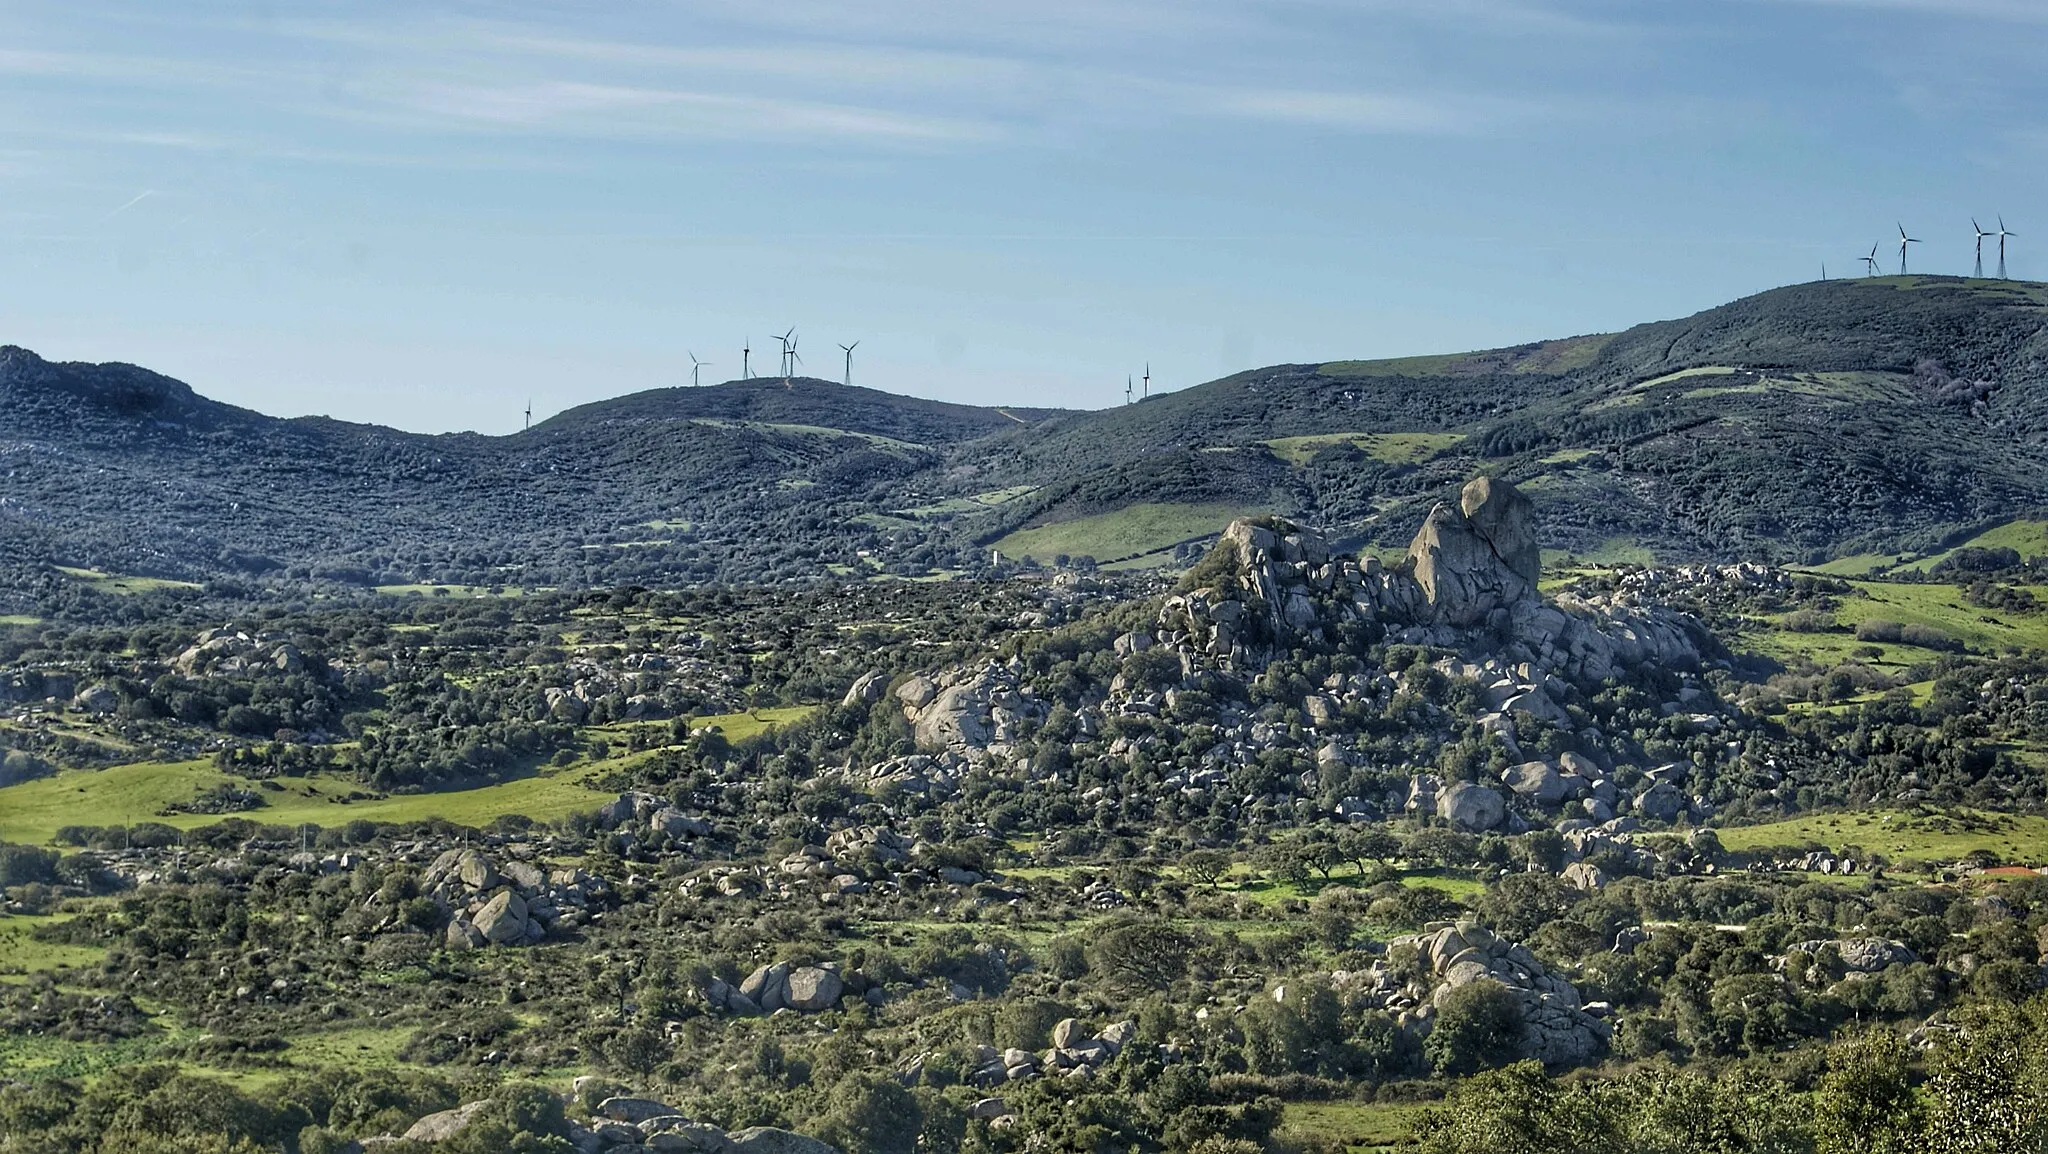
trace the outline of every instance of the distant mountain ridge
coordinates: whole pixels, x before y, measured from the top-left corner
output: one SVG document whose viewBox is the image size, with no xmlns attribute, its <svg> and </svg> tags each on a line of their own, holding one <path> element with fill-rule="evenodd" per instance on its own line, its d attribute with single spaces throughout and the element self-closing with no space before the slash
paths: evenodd
<svg viewBox="0 0 2048 1154">
<path fill-rule="evenodd" d="M 52 364 L 19 347 L 0 348 L 0 560 L 19 586 L 49 589 L 53 564 L 198 581 L 599 585 L 906 575 L 985 564 L 989 548 L 1164 560 L 1170 547 L 1217 531 L 1226 512 L 1278 511 L 1319 526 L 1347 545 L 1399 545 L 1428 506 L 1478 471 L 1505 476 L 1535 500 L 1546 547 L 1592 556 L 1816 558 L 1924 548 L 2048 504 L 2048 285 L 1936 277 L 1885 277 L 1792 286 L 1624 332 L 1437 357 L 1270 366 L 1096 413 L 949 404 L 801 377 L 654 390 L 575 407 L 514 436 L 424 435 L 316 418 L 278 419 L 210 400 L 180 382 L 132 365 Z"/>
</svg>

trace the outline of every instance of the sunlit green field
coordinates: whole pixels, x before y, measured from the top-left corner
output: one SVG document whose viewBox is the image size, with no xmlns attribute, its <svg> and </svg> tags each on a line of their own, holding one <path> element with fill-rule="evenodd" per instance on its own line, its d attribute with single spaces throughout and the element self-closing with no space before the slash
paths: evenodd
<svg viewBox="0 0 2048 1154">
<path fill-rule="evenodd" d="M 1920 814 L 1908 811 L 1870 811 L 1845 813 L 1815 813 L 1766 824 L 1723 828 L 1717 832 L 1724 846 L 1737 852 L 1763 846 L 1795 845 L 1810 841 L 1838 850 L 1851 845 L 1898 862 L 1952 862 L 1976 850 L 1989 850 L 2007 864 L 2048 865 L 2048 817 L 2001 814 L 1967 810 Z"/>
<path fill-rule="evenodd" d="M 36 927 L 68 919 L 69 915 L 0 915 L 0 981 L 31 973 L 50 971 L 61 968 L 90 965 L 99 961 L 104 951 L 95 947 L 40 942 L 31 937 Z"/>
<path fill-rule="evenodd" d="M 318 775 L 279 779 L 283 791 L 261 790 L 266 806 L 237 815 L 268 824 L 339 825 L 356 819 L 400 823 L 437 819 L 479 828 L 508 813 L 549 821 L 600 805 L 607 797 L 585 783 L 649 753 L 609 758 L 473 789 L 342 800 L 361 787 L 345 778 Z M 75 770 L 0 789 L 0 840 L 31 844 L 47 843 L 63 825 L 127 825 L 154 820 L 184 829 L 221 821 L 217 814 L 159 814 L 167 804 L 186 801 L 203 791 L 232 780 L 206 760 L 171 763 L 143 762 L 96 770 Z M 738 742 L 807 715 L 811 707 L 796 706 L 693 719 L 693 727 L 717 727 L 729 740 Z M 597 733 L 622 738 L 624 726 Z"/>
<path fill-rule="evenodd" d="M 139 763 L 98 770 L 76 770 L 0 789 L 0 839 L 33 845 L 50 841 L 61 826 L 73 825 L 101 826 L 156 821 L 182 829 L 220 822 L 221 815 L 159 813 L 167 804 L 186 801 L 203 791 L 232 780 L 207 761 L 167 763 Z M 261 791 L 268 805 L 235 816 L 265 823 L 334 826 L 356 819 L 405 823 L 435 818 L 478 827 L 503 814 L 521 814 L 546 821 L 601 804 L 605 797 L 582 785 L 588 769 L 579 768 L 557 776 L 534 776 L 463 791 L 397 795 L 347 802 L 340 799 L 358 786 L 344 778 L 317 776 L 287 779 L 284 792 Z"/>
<path fill-rule="evenodd" d="M 1931 660 L 1939 655 L 1932 650 L 1895 642 L 1863 642 L 1854 637 L 1856 626 L 1875 620 L 1925 626 L 1981 651 L 1995 651 L 2011 648 L 2048 649 L 2048 610 L 2025 613 L 1988 609 L 1965 602 L 1959 589 L 1951 584 L 1908 584 L 1867 580 L 1852 580 L 1856 595 L 1842 597 L 1833 617 L 1837 628 L 1823 633 L 1801 633 L 1782 628 L 1750 631 L 1735 646 L 1785 660 L 1803 658 L 1830 665 L 1855 657 L 1864 660 L 1856 651 L 1872 644 L 1883 652 L 1874 663 L 1905 666 Z M 2033 595 L 2048 604 L 2048 587 L 2027 587 Z M 1782 625 L 1787 615 L 1778 615 L 1773 624 Z"/>
<path fill-rule="evenodd" d="M 74 580 L 87 584 L 102 592 L 120 595 L 129 595 L 171 588 L 198 589 L 198 585 L 191 582 L 157 578 L 106 573 L 98 570 L 66 566 L 56 566 L 58 570 Z"/>
<path fill-rule="evenodd" d="M 414 596 L 470 598 L 499 597 L 520 597 L 528 595 L 526 588 L 515 586 L 493 586 L 425 584 L 396 584 L 375 586 L 375 592 L 388 596 Z"/>
<path fill-rule="evenodd" d="M 1297 466 L 1307 463 L 1317 452 L 1334 445 L 1349 444 L 1375 459 L 1394 464 L 1413 463 L 1428 459 L 1463 440 L 1465 434 L 1430 432 L 1393 432 L 1381 433 L 1356 432 L 1311 435 L 1277 438 L 1263 442 L 1281 459 Z"/>
<path fill-rule="evenodd" d="M 2048 555 L 2048 521 L 2020 519 L 1992 528 L 1969 539 L 1956 547 L 2013 548 L 2024 558 Z M 1900 566 L 1904 569 L 1927 571 L 1949 557 L 1957 550 L 1952 549 Z"/>
<path fill-rule="evenodd" d="M 1910 554 L 1865 553 L 1837 558 L 1822 564 L 1802 567 L 1812 571 L 1841 576 L 1861 577 L 1873 570 L 1927 572 L 1962 548 L 2013 548 L 2024 558 L 2048 555 L 2048 521 L 2032 519 L 2017 519 L 1977 534 L 1953 548 L 1920 557 Z"/>
<path fill-rule="evenodd" d="M 1009 558 L 1031 557 L 1045 564 L 1060 555 L 1093 557 L 1103 562 L 1156 553 L 1158 563 L 1168 559 L 1161 551 L 1183 541 L 1221 532 L 1233 518 L 1255 514 L 1259 510 L 1221 504 L 1140 503 L 1111 512 L 1015 531 L 995 543 L 994 548 Z"/>
<path fill-rule="evenodd" d="M 1409 1136 L 1416 1118 L 1425 1107 L 1417 1104 L 1397 1103 L 1322 1102 L 1289 1102 L 1285 1107 L 1280 1133 L 1285 1137 L 1340 1145 L 1348 1150 L 1380 1150 L 1413 1148 Z"/>
</svg>

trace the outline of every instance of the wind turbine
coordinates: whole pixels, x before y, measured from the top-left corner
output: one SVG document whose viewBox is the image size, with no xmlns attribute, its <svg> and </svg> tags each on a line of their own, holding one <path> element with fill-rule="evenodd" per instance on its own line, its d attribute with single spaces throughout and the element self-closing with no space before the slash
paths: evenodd
<svg viewBox="0 0 2048 1154">
<path fill-rule="evenodd" d="M 1866 264 L 1866 276 L 1877 276 L 1878 263 L 1875 255 L 1879 245 L 1874 243 L 1868 255 L 1862 259 Z"/>
<path fill-rule="evenodd" d="M 1905 275 L 1907 271 L 1907 246 L 1912 243 L 1920 243 L 1919 238 L 1912 238 L 1908 236 L 1901 223 L 1899 227 L 1901 259 L 1900 268 L 1901 275 Z"/>
<path fill-rule="evenodd" d="M 1999 279 L 2007 279 L 2005 256 L 2005 237 L 2020 235 L 2006 229 L 2001 214 L 1999 218 L 1999 228 L 1997 234 L 1999 241 L 1999 264 L 1998 275 Z"/>
<path fill-rule="evenodd" d="M 750 337 L 743 338 L 743 363 L 742 380 L 751 379 L 750 366 Z"/>
<path fill-rule="evenodd" d="M 1126 405 L 1132 404 L 1133 392 L 1133 382 L 1131 376 L 1127 373 L 1126 392 Z"/>
<path fill-rule="evenodd" d="M 791 387 L 790 378 L 794 373 L 796 366 L 802 363 L 801 358 L 797 351 L 798 337 L 792 335 L 788 341 L 785 352 L 785 361 L 784 380 L 785 388 Z"/>
<path fill-rule="evenodd" d="M 524 412 L 524 429 L 530 432 L 531 424 L 532 409 L 530 397 Z"/>
<path fill-rule="evenodd" d="M 711 362 L 703 362 L 694 356 L 693 352 L 686 351 L 692 363 L 692 386 L 696 387 L 699 383 L 699 371 L 703 366 L 711 364 Z"/>
<path fill-rule="evenodd" d="M 793 327 L 783 334 L 776 337 L 782 347 L 780 365 L 780 375 L 787 376 L 790 353 L 792 345 L 791 337 L 794 332 Z"/>
<path fill-rule="evenodd" d="M 1983 256 L 1982 249 L 1983 241 L 1986 237 L 1996 235 L 1985 230 L 1972 217 L 1972 223 L 1975 234 L 1975 267 L 1974 276 L 1978 278 L 1983 278 Z"/>
<path fill-rule="evenodd" d="M 843 384 L 850 386 L 851 382 L 851 362 L 853 350 L 861 342 L 857 340 L 851 344 L 844 344 L 840 345 L 845 354 L 845 360 Z"/>
<path fill-rule="evenodd" d="M 1149 383 L 1150 379 L 1149 362 L 1145 363 L 1143 379 L 1143 389 L 1141 395 L 1141 399 L 1149 399 Z"/>
</svg>

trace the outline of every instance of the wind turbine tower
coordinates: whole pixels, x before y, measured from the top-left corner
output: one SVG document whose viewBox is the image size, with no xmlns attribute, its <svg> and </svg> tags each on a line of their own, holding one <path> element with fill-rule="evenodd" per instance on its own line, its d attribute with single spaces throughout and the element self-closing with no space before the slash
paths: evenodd
<svg viewBox="0 0 2048 1154">
<path fill-rule="evenodd" d="M 1999 258 L 1998 275 L 1999 279 L 2007 279 L 2005 248 L 2005 237 L 2020 235 L 2008 230 L 2004 225 L 2001 214 L 1999 218 L 1999 228 L 1997 234 L 1999 241 Z"/>
<path fill-rule="evenodd" d="M 524 416 L 524 431 L 530 431 L 531 425 L 532 408 L 530 398 L 526 405 Z"/>
<path fill-rule="evenodd" d="M 1126 404 L 1127 406 L 1133 403 L 1133 382 L 1131 376 L 1127 373 L 1126 390 Z"/>
<path fill-rule="evenodd" d="M 1875 255 L 1879 245 L 1874 243 L 1868 255 L 1862 258 L 1866 266 L 1866 276 L 1877 276 L 1878 263 Z"/>
<path fill-rule="evenodd" d="M 861 343 L 857 340 L 853 343 L 840 345 L 845 355 L 843 379 L 843 384 L 847 386 L 851 385 L 851 362 L 853 350 Z"/>
<path fill-rule="evenodd" d="M 1142 379 L 1143 385 L 1143 389 L 1141 395 L 1141 399 L 1149 399 L 1149 383 L 1150 379 L 1149 362 L 1146 362 Z"/>
<path fill-rule="evenodd" d="M 795 368 L 802 363 L 797 348 L 799 337 L 792 335 L 787 345 L 786 354 L 786 365 L 784 373 L 785 387 L 789 387 L 790 382 L 789 378 L 794 375 Z"/>
<path fill-rule="evenodd" d="M 1912 238 L 1908 236 L 1901 223 L 1899 227 L 1901 257 L 1900 262 L 1900 274 L 1904 276 L 1907 272 L 1907 246 L 1913 243 L 1922 243 L 1918 238 Z"/>
<path fill-rule="evenodd" d="M 693 353 L 686 350 L 692 363 L 692 386 L 695 387 L 699 385 L 699 372 L 702 366 L 712 364 L 709 362 L 703 362 L 696 358 Z"/>
<path fill-rule="evenodd" d="M 743 339 L 743 367 L 742 376 L 743 380 L 751 379 L 750 366 L 750 337 Z"/>
<path fill-rule="evenodd" d="M 1983 242 L 1986 237 L 1996 235 L 1986 231 L 1972 217 L 1972 223 L 1975 236 L 1975 265 L 1974 276 L 1981 279 L 1984 275 L 1983 266 Z"/>
</svg>

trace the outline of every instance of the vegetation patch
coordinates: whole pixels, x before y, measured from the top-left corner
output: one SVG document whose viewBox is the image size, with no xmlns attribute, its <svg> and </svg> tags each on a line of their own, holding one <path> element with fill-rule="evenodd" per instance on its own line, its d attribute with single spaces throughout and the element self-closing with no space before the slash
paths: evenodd
<svg viewBox="0 0 2048 1154">
<path fill-rule="evenodd" d="M 1722 845 L 1737 853 L 1761 848 L 1815 843 L 1836 851 L 1852 847 L 1900 863 L 1956 862 L 1974 853 L 1993 854 L 1998 862 L 2022 865 L 2048 864 L 2048 817 L 1959 808 L 1951 810 L 1914 809 L 1811 814 L 1764 824 L 1727 827 L 1718 831 Z"/>
<path fill-rule="evenodd" d="M 1321 434 L 1269 439 L 1263 442 L 1280 458 L 1295 466 L 1305 465 L 1318 453 L 1333 446 L 1349 445 L 1375 460 L 1391 464 L 1412 464 L 1427 460 L 1461 442 L 1465 435 L 1459 433 L 1417 432 L 1368 432 Z"/>
<path fill-rule="evenodd" d="M 1001 538 L 992 546 L 1008 558 L 1030 557 L 1042 563 L 1051 563 L 1058 557 L 1091 557 L 1102 564 L 1160 553 L 1178 544 L 1218 534 L 1234 517 L 1250 515 L 1259 511 L 1221 504 L 1142 503 L 1105 513 L 1021 529 Z M 1170 558 L 1160 555 L 1160 564 Z"/>
<path fill-rule="evenodd" d="M 100 592 L 117 595 L 127 596 L 174 589 L 199 589 L 199 584 L 187 581 L 141 576 L 115 574 L 93 569 L 58 565 L 54 567 L 68 578 L 85 584 Z"/>
</svg>

